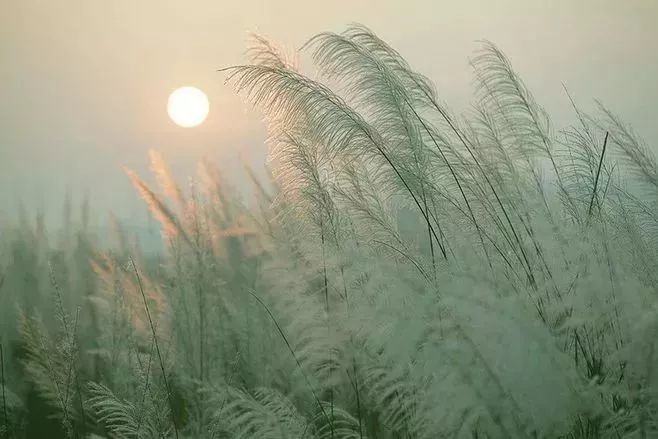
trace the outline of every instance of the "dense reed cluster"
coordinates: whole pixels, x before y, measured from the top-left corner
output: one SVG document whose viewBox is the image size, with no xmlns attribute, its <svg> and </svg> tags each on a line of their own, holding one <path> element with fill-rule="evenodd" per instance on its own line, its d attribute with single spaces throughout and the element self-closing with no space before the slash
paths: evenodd
<svg viewBox="0 0 658 439">
<path fill-rule="evenodd" d="M 197 179 L 186 190 L 177 185 L 160 154 L 151 155 L 157 190 L 128 169 L 127 174 L 161 226 L 166 253 L 145 257 L 118 224 L 112 251 L 97 248 L 88 230 L 85 210 L 80 221 L 69 220 L 58 240 L 46 233 L 41 219 L 3 227 L 0 252 L 0 438 L 53 437 L 170 438 L 428 439 L 433 438 L 646 438 L 658 436 L 658 372 L 656 350 L 658 290 L 658 169 L 655 158 L 632 130 L 602 105 L 589 115 L 564 92 L 574 116 L 574 125 L 557 130 L 500 50 L 486 41 L 471 59 L 476 92 L 469 111 L 456 116 L 442 103 L 431 81 L 410 68 L 401 55 L 363 26 L 353 25 L 341 34 L 319 33 L 300 50 L 311 55 L 318 73 L 304 75 L 297 60 L 261 36 L 253 38 L 250 64 L 223 69 L 228 83 L 263 112 L 268 131 L 270 181 L 260 181 L 251 173 L 256 202 L 247 207 L 213 165 L 203 162 Z"/>
</svg>

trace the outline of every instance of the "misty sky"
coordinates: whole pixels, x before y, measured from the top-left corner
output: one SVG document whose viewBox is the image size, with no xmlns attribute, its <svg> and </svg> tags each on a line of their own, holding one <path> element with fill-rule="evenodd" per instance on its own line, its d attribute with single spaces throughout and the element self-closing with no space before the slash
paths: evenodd
<svg viewBox="0 0 658 439">
<path fill-rule="evenodd" d="M 404 55 L 414 68 L 434 79 L 442 99 L 459 110 L 465 108 L 471 95 L 471 79 L 467 58 L 478 46 L 475 40 L 486 38 L 494 42 L 507 54 L 540 103 L 554 115 L 558 126 L 573 116 L 560 82 L 568 86 L 579 103 L 589 105 L 597 97 L 631 124 L 650 144 L 658 138 L 656 107 L 658 100 L 658 1 L 654 0 L 463 0 L 453 1 L 397 0 L 259 1 L 247 0 L 108 0 L 0 0 L 0 215 L 14 211 L 19 197 L 30 207 L 43 207 L 48 215 L 59 216 L 67 187 L 78 201 L 87 192 L 98 215 L 112 210 L 121 218 L 136 221 L 144 216 L 141 205 L 121 169 L 122 164 L 146 174 L 149 148 L 161 150 L 179 176 L 194 174 L 196 162 L 205 156 L 233 171 L 239 152 L 256 166 L 263 162 L 264 131 L 257 114 L 238 98 L 215 69 L 243 62 L 247 31 L 257 31 L 291 47 L 298 47 L 318 31 L 342 31 L 349 22 L 360 22 L 370 27 Z M 173 88 L 191 84 L 205 90 L 211 101 L 211 112 L 205 124 L 191 130 L 175 126 L 166 115 L 166 99 Z"/>
</svg>

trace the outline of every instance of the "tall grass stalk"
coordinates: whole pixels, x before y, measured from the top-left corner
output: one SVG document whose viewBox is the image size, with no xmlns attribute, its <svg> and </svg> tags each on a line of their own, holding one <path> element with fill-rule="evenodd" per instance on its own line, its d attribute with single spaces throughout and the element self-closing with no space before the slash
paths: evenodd
<svg viewBox="0 0 658 439">
<path fill-rule="evenodd" d="M 175 407 L 172 400 L 173 396 L 165 368 L 164 361 L 162 356 L 155 329 L 142 283 L 140 276 L 133 258 L 130 256 L 130 262 L 138 282 L 140 292 L 143 302 L 149 325 L 152 335 L 162 375 L 163 380 L 167 394 L 167 398 L 169 403 L 172 423 L 174 429 L 175 437 L 178 439 L 178 428 L 175 413 Z"/>
</svg>

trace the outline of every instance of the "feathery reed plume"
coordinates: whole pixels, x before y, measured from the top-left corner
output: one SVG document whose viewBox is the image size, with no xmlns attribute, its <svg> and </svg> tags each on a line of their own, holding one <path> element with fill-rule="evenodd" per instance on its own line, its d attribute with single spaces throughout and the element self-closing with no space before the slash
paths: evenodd
<svg viewBox="0 0 658 439">
<path fill-rule="evenodd" d="M 194 247 L 189 237 L 176 217 L 171 211 L 149 188 L 146 184 L 134 171 L 124 168 L 125 172 L 146 203 L 149 209 L 154 216 L 161 224 L 167 237 L 172 238 L 179 235 L 192 249 Z"/>
<path fill-rule="evenodd" d="M 401 170 L 392 159 L 385 143 L 376 129 L 366 122 L 362 116 L 324 85 L 289 70 L 258 65 L 243 65 L 220 70 L 229 72 L 226 82 L 234 82 L 238 92 L 244 91 L 256 104 L 260 104 L 269 114 L 276 115 L 284 127 L 289 126 L 300 113 L 313 126 L 314 134 L 327 142 L 329 156 L 343 152 L 360 155 L 366 154 L 377 156 L 384 161 L 385 166 L 390 168 L 423 217 L 432 235 L 438 244 L 444 258 L 447 259 L 446 245 L 435 229 L 442 235 L 439 225 L 433 225 L 428 213 L 424 209 L 417 195 L 403 175 Z"/>
<path fill-rule="evenodd" d="M 297 71 L 299 67 L 296 53 L 291 53 L 283 48 L 274 43 L 271 39 L 257 33 L 250 33 L 247 54 L 250 60 L 255 64 L 265 65 L 277 68 L 284 68 Z"/>
<path fill-rule="evenodd" d="M 164 194 L 169 197 L 181 207 L 185 207 L 185 200 L 181 189 L 173 177 L 169 168 L 161 153 L 158 151 L 151 149 L 149 152 L 151 170 L 156 177 L 159 185 Z"/>
</svg>

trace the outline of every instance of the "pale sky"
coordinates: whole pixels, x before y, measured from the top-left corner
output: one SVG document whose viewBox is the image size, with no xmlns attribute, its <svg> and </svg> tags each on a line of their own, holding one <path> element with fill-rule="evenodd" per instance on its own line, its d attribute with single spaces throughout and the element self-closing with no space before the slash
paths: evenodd
<svg viewBox="0 0 658 439">
<path fill-rule="evenodd" d="M 658 90 L 658 0 L 432 0 L 330 0 L 326 1 L 182 0 L 0 0 L 0 214 L 13 212 L 19 197 L 29 206 L 45 208 L 48 215 L 59 216 L 67 186 L 76 200 L 88 192 L 97 216 L 113 210 L 121 219 L 142 218 L 141 204 L 121 170 L 122 164 L 147 174 L 148 148 L 159 149 L 169 160 L 178 176 L 193 174 L 197 161 L 207 155 L 230 170 L 237 168 L 235 157 L 242 152 L 257 166 L 263 162 L 263 127 L 258 116 L 228 87 L 216 69 L 245 61 L 244 50 L 248 31 L 257 31 L 291 47 L 299 47 L 310 37 L 321 31 L 342 31 L 351 21 L 365 24 L 402 53 L 414 67 L 434 80 L 443 99 L 457 109 L 464 108 L 471 96 L 471 74 L 466 60 L 478 46 L 475 40 L 490 39 L 507 54 L 540 103 L 554 115 L 558 126 L 573 115 L 560 83 L 565 82 L 579 103 L 587 106 L 597 97 L 631 124 L 650 144 L 658 138 L 657 114 Z M 175 126 L 166 114 L 167 95 L 183 84 L 199 87 L 209 95 L 211 108 L 208 120 L 198 128 L 186 129 Z"/>
</svg>

